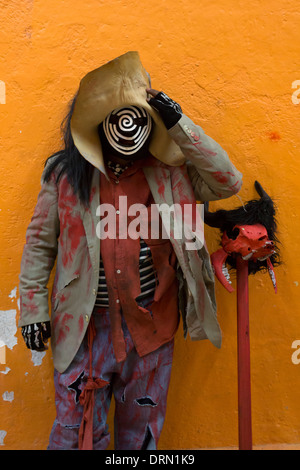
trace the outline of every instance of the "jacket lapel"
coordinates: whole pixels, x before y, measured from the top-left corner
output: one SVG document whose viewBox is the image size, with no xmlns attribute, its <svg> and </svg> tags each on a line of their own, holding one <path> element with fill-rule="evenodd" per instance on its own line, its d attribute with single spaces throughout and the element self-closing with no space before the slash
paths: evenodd
<svg viewBox="0 0 300 470">
<path fill-rule="evenodd" d="M 171 184 L 170 171 L 166 168 L 158 166 L 144 166 L 143 169 L 145 175 L 154 199 L 157 204 L 168 203 L 166 204 L 173 205 L 173 198 Z"/>
<path fill-rule="evenodd" d="M 166 204 L 171 207 L 174 203 L 172 188 L 170 171 L 166 168 L 159 166 L 150 166 L 148 167 L 143 167 L 143 170 L 155 202 L 157 205 Z M 170 221 L 170 239 L 179 262 L 184 272 L 187 270 L 187 266 L 182 248 L 183 240 L 178 239 L 173 236 L 174 232 L 174 213 L 171 212 Z"/>
<path fill-rule="evenodd" d="M 81 203 L 81 208 L 82 218 L 87 240 L 87 243 L 89 251 L 94 272 L 97 273 L 99 272 L 100 255 L 100 239 L 97 235 L 96 230 L 97 225 L 100 219 L 100 217 L 96 215 L 97 209 L 100 203 L 100 171 L 96 168 L 94 168 L 91 187 L 90 198 L 90 203 L 89 208 L 84 207 Z"/>
</svg>

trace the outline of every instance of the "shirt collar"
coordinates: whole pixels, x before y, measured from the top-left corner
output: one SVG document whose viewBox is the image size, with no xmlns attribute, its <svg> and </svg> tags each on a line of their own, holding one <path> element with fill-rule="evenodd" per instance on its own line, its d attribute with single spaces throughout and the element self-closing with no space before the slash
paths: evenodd
<svg viewBox="0 0 300 470">
<path fill-rule="evenodd" d="M 126 166 L 122 166 L 110 160 L 106 161 L 106 167 L 107 165 L 109 175 L 114 179 L 121 179 L 135 173 L 137 171 L 141 168 L 145 166 L 166 166 L 158 160 L 151 154 L 149 153 L 147 157 L 136 160 L 137 161 L 129 162 Z"/>
</svg>

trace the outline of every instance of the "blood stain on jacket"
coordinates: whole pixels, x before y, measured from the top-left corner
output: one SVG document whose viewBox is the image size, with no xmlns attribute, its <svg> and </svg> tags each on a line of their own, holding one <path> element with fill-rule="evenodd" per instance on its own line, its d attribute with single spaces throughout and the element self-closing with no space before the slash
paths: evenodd
<svg viewBox="0 0 300 470">
<path fill-rule="evenodd" d="M 73 315 L 72 314 L 64 313 L 63 317 L 61 320 L 61 315 L 57 315 L 57 316 L 54 320 L 54 330 L 58 328 L 59 328 L 59 331 L 57 337 L 57 344 L 58 344 L 65 339 L 70 329 L 68 325 L 67 326 L 68 321 L 73 319 Z"/>
</svg>

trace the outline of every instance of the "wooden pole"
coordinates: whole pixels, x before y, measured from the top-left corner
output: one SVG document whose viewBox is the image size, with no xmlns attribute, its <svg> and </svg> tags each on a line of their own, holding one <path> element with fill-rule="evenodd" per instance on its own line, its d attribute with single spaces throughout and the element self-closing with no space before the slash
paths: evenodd
<svg viewBox="0 0 300 470">
<path fill-rule="evenodd" d="M 243 260 L 241 256 L 237 255 L 237 334 L 238 356 L 238 408 L 239 430 L 239 450 L 252 450 L 252 430 L 251 407 L 251 386 L 250 363 L 250 346 L 249 323 L 249 304 L 248 281 L 248 261 Z"/>
</svg>

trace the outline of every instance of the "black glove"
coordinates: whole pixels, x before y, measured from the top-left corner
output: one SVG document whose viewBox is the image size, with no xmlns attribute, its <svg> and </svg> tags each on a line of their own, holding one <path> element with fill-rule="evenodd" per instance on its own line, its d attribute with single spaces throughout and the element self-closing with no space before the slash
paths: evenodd
<svg viewBox="0 0 300 470">
<path fill-rule="evenodd" d="M 160 115 L 165 125 L 168 130 L 172 127 L 178 122 L 181 117 L 183 113 L 180 105 L 167 96 L 164 92 L 160 91 L 156 96 L 149 99 L 148 102 Z"/>
<path fill-rule="evenodd" d="M 45 322 L 36 323 L 28 325 L 22 327 L 22 335 L 27 347 L 32 350 L 40 351 L 44 351 L 48 349 L 48 347 L 46 344 L 48 340 L 51 336 L 51 331 L 50 320 Z"/>
</svg>

